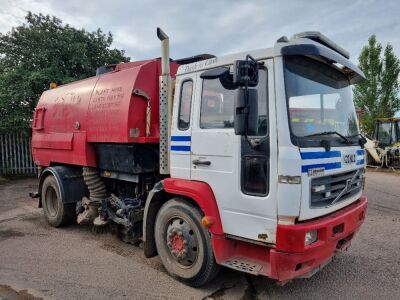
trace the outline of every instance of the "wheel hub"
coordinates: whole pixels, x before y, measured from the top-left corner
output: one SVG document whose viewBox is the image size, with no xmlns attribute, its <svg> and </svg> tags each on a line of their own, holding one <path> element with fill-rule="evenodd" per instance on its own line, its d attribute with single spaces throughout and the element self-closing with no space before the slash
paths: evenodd
<svg viewBox="0 0 400 300">
<path fill-rule="evenodd" d="M 171 255 L 176 261 L 185 266 L 189 266 L 193 264 L 197 257 L 197 239 L 193 231 L 190 226 L 187 222 L 180 218 L 174 218 L 170 223 L 167 230 L 167 245 L 169 249 Z"/>
<path fill-rule="evenodd" d="M 176 234 L 172 236 L 170 240 L 172 244 L 172 250 L 179 251 L 180 251 L 184 250 L 185 246 L 185 241 L 182 237 L 182 235 Z"/>
</svg>

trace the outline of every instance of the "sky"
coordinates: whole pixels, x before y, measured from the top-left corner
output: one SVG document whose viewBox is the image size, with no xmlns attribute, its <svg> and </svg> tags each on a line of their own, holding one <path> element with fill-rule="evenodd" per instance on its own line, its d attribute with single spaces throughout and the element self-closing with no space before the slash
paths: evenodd
<svg viewBox="0 0 400 300">
<path fill-rule="evenodd" d="M 72 26 L 93 31 L 99 28 L 114 35 L 113 47 L 125 50 L 132 60 L 138 60 L 160 56 L 160 45 L 156 35 L 156 26 L 160 27 L 170 36 L 171 57 L 176 59 L 203 53 L 210 53 L 218 56 L 226 54 L 261 48 L 272 47 L 277 39 L 284 35 L 290 37 L 297 32 L 317 30 L 321 32 L 350 52 L 352 61 L 356 62 L 361 50 L 371 34 L 376 34 L 378 41 L 385 45 L 390 41 L 396 54 L 400 57 L 400 0 L 379 1 L 369 0 L 333 0 L 263 1 L 215 0 L 211 1 L 178 0 L 170 1 L 140 0 L 85 0 L 0 0 L 0 32 L 4 34 L 24 22 L 24 17 L 28 11 L 56 16 Z"/>
</svg>

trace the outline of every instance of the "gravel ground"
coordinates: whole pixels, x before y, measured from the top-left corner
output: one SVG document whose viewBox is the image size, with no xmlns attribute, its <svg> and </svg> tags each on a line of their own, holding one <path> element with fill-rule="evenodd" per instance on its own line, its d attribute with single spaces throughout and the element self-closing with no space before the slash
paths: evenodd
<svg viewBox="0 0 400 300">
<path fill-rule="evenodd" d="M 1 184 L 0 189 L 0 299 L 74 299 L 78 298 L 97 299 L 273 299 L 400 299 L 400 176 L 396 174 L 368 171 L 366 193 L 369 198 L 369 207 L 366 222 L 359 233 L 355 238 L 349 251 L 339 256 L 330 264 L 312 278 L 296 280 L 282 287 L 276 285 L 274 281 L 262 277 L 248 276 L 232 270 L 224 269 L 213 283 L 201 289 L 190 288 L 169 277 L 164 270 L 159 258 L 146 259 L 140 248 L 123 243 L 110 233 L 94 234 L 89 227 L 83 227 L 76 225 L 60 229 L 54 229 L 45 222 L 41 209 L 36 208 L 37 203 L 26 195 L 36 189 L 37 179 L 23 179 Z"/>
</svg>

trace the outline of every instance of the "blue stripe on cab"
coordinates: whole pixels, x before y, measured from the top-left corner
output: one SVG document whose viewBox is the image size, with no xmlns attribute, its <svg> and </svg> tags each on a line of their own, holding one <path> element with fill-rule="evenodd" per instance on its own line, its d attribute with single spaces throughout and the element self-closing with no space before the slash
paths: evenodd
<svg viewBox="0 0 400 300">
<path fill-rule="evenodd" d="M 357 150 L 356 153 L 358 155 L 364 155 L 365 153 L 365 152 L 362 148 L 361 150 Z"/>
<path fill-rule="evenodd" d="M 308 172 L 309 169 L 318 168 L 324 168 L 325 170 L 329 170 L 334 169 L 341 168 L 341 162 L 336 162 L 332 163 L 324 163 L 320 164 L 304 165 L 302 167 L 302 173 L 304 173 Z"/>
<path fill-rule="evenodd" d="M 356 165 L 364 165 L 365 161 L 364 159 L 360 159 L 362 160 L 357 160 Z"/>
<path fill-rule="evenodd" d="M 184 151 L 184 152 L 186 151 L 187 152 L 191 150 L 191 146 L 184 146 L 172 145 L 171 147 L 171 151 Z"/>
<path fill-rule="evenodd" d="M 303 159 L 315 159 L 328 158 L 341 157 L 341 152 L 339 151 L 326 151 L 324 152 L 300 152 L 302 160 Z"/>
<path fill-rule="evenodd" d="M 171 136 L 171 141 L 191 141 L 191 136 Z"/>
</svg>

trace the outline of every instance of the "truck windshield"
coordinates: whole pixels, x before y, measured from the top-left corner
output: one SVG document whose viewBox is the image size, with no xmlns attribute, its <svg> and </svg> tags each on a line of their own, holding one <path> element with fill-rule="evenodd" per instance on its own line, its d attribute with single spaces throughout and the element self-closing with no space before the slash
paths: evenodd
<svg viewBox="0 0 400 300">
<path fill-rule="evenodd" d="M 316 139 L 321 139 L 318 133 L 331 132 L 335 132 L 343 136 L 348 137 L 356 136 L 359 132 L 356 114 L 352 98 L 352 92 L 348 78 L 341 72 L 325 64 L 303 56 L 289 56 L 284 59 L 286 94 L 289 112 L 289 118 L 291 133 L 299 140 L 312 137 Z M 337 139 L 337 134 L 328 136 L 325 138 Z"/>
</svg>

